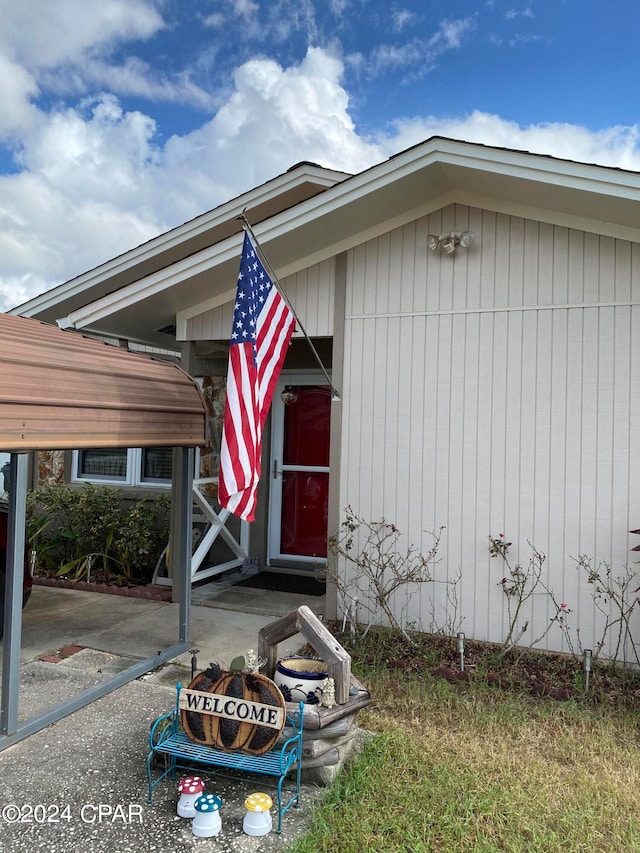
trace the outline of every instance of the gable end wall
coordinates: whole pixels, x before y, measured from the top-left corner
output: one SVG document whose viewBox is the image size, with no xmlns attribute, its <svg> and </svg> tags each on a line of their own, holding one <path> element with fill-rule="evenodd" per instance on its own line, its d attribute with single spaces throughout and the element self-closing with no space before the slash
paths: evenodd
<svg viewBox="0 0 640 853">
<path fill-rule="evenodd" d="M 464 631 L 468 636 L 500 642 L 505 637 L 507 613 L 500 580 L 506 571 L 499 561 L 488 558 L 488 536 L 503 533 L 512 542 L 511 557 L 526 565 L 531 554 L 528 541 L 547 556 L 542 578 L 558 600 L 570 606 L 569 625 L 580 628 L 583 647 L 593 647 L 602 634 L 603 618 L 594 607 L 591 590 L 570 555 L 586 554 L 612 565 L 615 574 L 634 559 L 629 529 L 640 527 L 640 455 L 631 443 L 640 433 L 640 245 L 461 205 L 453 205 L 350 250 L 347 262 L 345 346 L 340 502 L 370 520 L 387 519 L 407 535 L 404 541 L 426 551 L 431 543 L 429 532 L 446 525 L 435 573 L 439 581 L 461 579 L 451 591 L 458 604 L 448 603 L 445 584 L 428 585 L 398 595 L 394 610 L 408 623 L 427 630 Z M 555 612 L 549 596 L 540 595 L 526 604 L 519 624 L 529 621 L 524 644 L 543 634 Z M 444 233 L 471 227 L 477 237 L 472 247 L 449 256 L 426 248 L 426 235 Z M 556 625 L 540 644 L 550 649 L 568 650 Z"/>
</svg>

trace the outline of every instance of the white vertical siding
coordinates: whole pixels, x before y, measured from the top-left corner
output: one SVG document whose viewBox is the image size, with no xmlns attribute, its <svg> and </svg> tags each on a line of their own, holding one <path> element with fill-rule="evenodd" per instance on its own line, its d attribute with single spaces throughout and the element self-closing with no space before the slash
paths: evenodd
<svg viewBox="0 0 640 853">
<path fill-rule="evenodd" d="M 334 294 L 334 260 L 330 259 L 281 280 L 282 287 L 309 336 L 331 336 L 333 332 Z M 230 334 L 233 311 L 233 301 L 219 307 L 206 311 L 188 320 L 186 334 L 187 340 L 226 340 Z"/>
<path fill-rule="evenodd" d="M 630 243 L 488 211 L 454 205 L 351 250 L 348 257 L 346 309 L 343 444 L 340 500 L 367 518 L 392 520 L 407 536 L 406 542 L 429 548 L 428 532 L 447 525 L 436 573 L 443 580 L 462 573 L 458 596 L 464 629 L 469 635 L 499 641 L 505 636 L 505 600 L 498 583 L 505 570 L 487 555 L 487 535 L 503 533 L 513 542 L 513 560 L 528 562 L 528 540 L 547 555 L 543 581 L 574 611 L 570 617 L 586 646 L 598 639 L 603 626 L 571 555 L 588 554 L 619 569 L 631 562 L 629 528 L 640 526 L 640 454 L 632 455 L 631 438 L 640 432 L 640 329 L 637 325 L 640 295 L 640 249 Z M 443 587 L 426 587 L 406 601 L 408 620 L 430 629 L 435 594 L 435 628 L 445 625 Z M 454 229 L 475 231 L 475 245 L 452 256 L 427 250 L 425 235 Z M 554 611 L 544 594 L 530 601 L 522 618 L 531 620 L 526 642 L 542 633 Z M 543 643 L 550 648 L 562 649 L 561 633 L 554 627 Z"/>
</svg>

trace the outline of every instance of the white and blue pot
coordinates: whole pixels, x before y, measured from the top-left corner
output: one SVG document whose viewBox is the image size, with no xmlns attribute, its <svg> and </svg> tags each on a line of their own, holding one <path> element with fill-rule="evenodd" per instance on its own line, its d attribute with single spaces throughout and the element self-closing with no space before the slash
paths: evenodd
<svg viewBox="0 0 640 853">
<path fill-rule="evenodd" d="M 329 675 L 327 665 L 322 659 L 300 656 L 290 656 L 277 661 L 273 680 L 282 692 L 286 701 L 297 702 L 301 701 L 311 704 L 317 704 L 319 699 L 315 690 L 325 682 Z"/>
</svg>

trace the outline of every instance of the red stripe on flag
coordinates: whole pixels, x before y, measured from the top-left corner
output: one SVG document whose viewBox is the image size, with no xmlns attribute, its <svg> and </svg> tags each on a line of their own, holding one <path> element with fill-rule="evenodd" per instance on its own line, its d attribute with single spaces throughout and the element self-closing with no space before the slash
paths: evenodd
<svg viewBox="0 0 640 853">
<path fill-rule="evenodd" d="M 257 496 L 257 488 L 261 471 L 261 447 L 262 431 L 295 324 L 294 315 L 281 295 L 271 283 L 266 272 L 258 260 L 249 238 L 245 235 L 234 314 L 227 381 L 227 399 L 225 409 L 221 452 L 218 501 L 221 505 L 247 521 L 253 521 Z M 268 285 L 266 302 L 261 303 L 265 280 Z M 255 334 L 255 364 L 253 345 L 250 341 Z"/>
</svg>

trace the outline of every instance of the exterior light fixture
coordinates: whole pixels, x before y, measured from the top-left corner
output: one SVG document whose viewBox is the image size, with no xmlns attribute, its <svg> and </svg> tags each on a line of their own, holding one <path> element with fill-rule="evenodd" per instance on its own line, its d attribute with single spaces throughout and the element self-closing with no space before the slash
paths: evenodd
<svg viewBox="0 0 640 853">
<path fill-rule="evenodd" d="M 295 403 L 298 398 L 298 394 L 291 385 L 286 385 L 281 393 L 281 398 L 284 405 L 291 405 Z"/>
<path fill-rule="evenodd" d="M 454 231 L 437 236 L 435 235 L 427 235 L 427 245 L 430 250 L 434 251 L 441 247 L 446 254 L 454 254 L 458 245 L 464 248 L 469 248 L 473 243 L 475 239 L 474 233 L 468 229 L 462 232 Z"/>
</svg>

